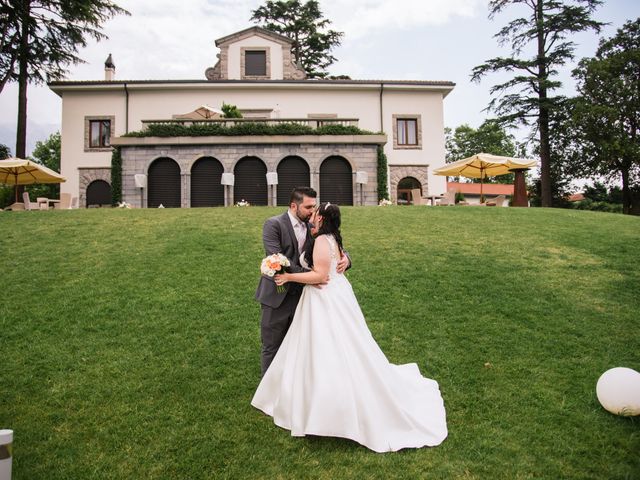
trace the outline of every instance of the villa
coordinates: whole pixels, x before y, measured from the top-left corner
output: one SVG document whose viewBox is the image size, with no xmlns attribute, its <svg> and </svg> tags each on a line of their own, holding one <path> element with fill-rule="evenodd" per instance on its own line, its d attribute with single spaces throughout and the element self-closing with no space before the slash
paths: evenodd
<svg viewBox="0 0 640 480">
<path fill-rule="evenodd" d="M 222 37 L 214 42 L 220 51 L 216 64 L 206 69 L 204 80 L 117 80 L 111 54 L 105 64 L 104 81 L 55 81 L 48 85 L 62 100 L 62 125 L 61 174 L 67 178 L 60 190 L 79 198 L 80 207 L 110 204 L 114 181 L 111 176 L 113 146 L 120 151 L 122 200 L 136 207 L 188 207 L 232 205 L 243 200 L 255 205 L 286 205 L 291 188 L 296 185 L 310 185 L 318 191 L 320 200 L 346 205 L 375 205 L 378 201 L 378 151 L 382 148 L 388 160 L 388 190 L 395 203 L 405 184 L 420 188 L 423 196 L 445 193 L 447 180 L 431 172 L 445 163 L 443 100 L 455 85 L 449 81 L 367 80 L 313 80 L 292 60 L 291 39 L 256 26 Z M 273 126 L 291 124 L 312 127 L 301 134 L 261 134 L 147 135 L 155 129 L 183 132 L 191 125 L 246 125 L 250 123 Z M 225 119 L 220 109 L 223 103 L 237 106 L 244 118 Z M 346 128 L 331 130 L 333 124 Z"/>
</svg>

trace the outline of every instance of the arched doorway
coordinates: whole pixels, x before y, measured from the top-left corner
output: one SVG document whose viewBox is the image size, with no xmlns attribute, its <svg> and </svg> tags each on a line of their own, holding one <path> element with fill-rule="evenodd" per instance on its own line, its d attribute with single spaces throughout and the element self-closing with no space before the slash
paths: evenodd
<svg viewBox="0 0 640 480">
<path fill-rule="evenodd" d="M 149 168 L 148 177 L 148 207 L 155 208 L 162 204 L 166 208 L 181 208 L 181 188 L 180 167 L 173 159 L 166 157 L 162 157 L 153 161 Z"/>
<path fill-rule="evenodd" d="M 86 207 L 95 206 L 110 206 L 112 202 L 112 198 L 111 187 L 109 183 L 103 180 L 95 180 L 88 185 L 86 191 Z"/>
<path fill-rule="evenodd" d="M 353 205 L 353 178 L 351 166 L 347 160 L 339 156 L 331 156 L 324 160 L 320 167 L 320 198 L 321 202 L 329 202 L 341 205 Z"/>
<path fill-rule="evenodd" d="M 419 189 L 422 196 L 422 185 L 416 178 L 412 177 L 404 177 L 398 182 L 397 191 L 397 203 L 407 205 L 413 203 L 411 191 L 415 189 Z"/>
<path fill-rule="evenodd" d="M 264 206 L 268 205 L 268 197 L 266 176 L 267 168 L 262 160 L 256 157 L 245 157 L 238 161 L 234 169 L 235 182 L 234 187 L 234 202 L 238 202 L 244 200 L 248 202 L 252 205 L 260 205 Z"/>
<path fill-rule="evenodd" d="M 221 178 L 224 171 L 223 165 L 216 159 L 212 157 L 202 157 L 195 162 L 191 169 L 191 207 L 203 207 L 224 206 L 224 188 L 221 184 Z"/>
<path fill-rule="evenodd" d="M 287 156 L 278 164 L 277 171 L 278 175 L 277 198 L 277 205 L 288 206 L 289 204 L 291 192 L 294 187 L 306 186 L 310 186 L 310 170 L 306 161 L 300 157 L 296 156 Z"/>
</svg>

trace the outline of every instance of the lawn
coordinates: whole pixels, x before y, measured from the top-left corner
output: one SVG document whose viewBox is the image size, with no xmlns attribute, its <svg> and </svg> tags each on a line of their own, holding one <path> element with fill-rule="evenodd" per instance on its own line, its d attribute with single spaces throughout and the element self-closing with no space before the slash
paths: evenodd
<svg viewBox="0 0 640 480">
<path fill-rule="evenodd" d="M 640 418 L 619 418 L 601 409 L 594 392 L 597 379 L 607 369 L 621 365 L 640 371 L 640 218 L 587 211 L 456 207 L 344 207 L 343 235 L 354 264 L 348 274 L 374 336 L 392 363 L 417 362 L 424 375 L 439 381 L 448 414 L 449 437 L 441 446 L 379 455 L 345 439 L 293 438 L 249 404 L 260 377 L 259 306 L 253 299 L 262 252 L 261 222 L 283 209 L 250 207 L 225 209 L 89 210 L 0 213 L 0 267 L 4 286 L 0 304 L 0 428 L 14 429 L 14 479 L 113 479 L 300 478 L 627 479 L 640 478 Z"/>
</svg>

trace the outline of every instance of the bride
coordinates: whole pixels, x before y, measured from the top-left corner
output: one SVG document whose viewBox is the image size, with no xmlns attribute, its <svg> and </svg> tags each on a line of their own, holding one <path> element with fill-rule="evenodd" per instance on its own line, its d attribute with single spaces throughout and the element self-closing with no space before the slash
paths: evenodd
<svg viewBox="0 0 640 480">
<path fill-rule="evenodd" d="M 289 430 L 293 436 L 315 435 L 349 438 L 377 452 L 439 445 L 447 436 L 446 416 L 437 381 L 422 377 L 416 364 L 394 365 L 389 362 L 371 335 L 351 286 L 346 277 L 336 272 L 336 266 L 343 249 L 339 227 L 341 219 L 338 206 L 322 202 L 315 214 L 315 225 L 318 229 L 312 256 L 308 255 L 312 270 L 304 273 L 285 273 L 274 277 L 278 285 L 293 282 L 306 284 L 287 335 L 258 387 L 251 404 L 272 417 L 276 425 Z M 331 280 L 320 289 L 311 286 L 325 281 L 328 275 Z"/>
</svg>

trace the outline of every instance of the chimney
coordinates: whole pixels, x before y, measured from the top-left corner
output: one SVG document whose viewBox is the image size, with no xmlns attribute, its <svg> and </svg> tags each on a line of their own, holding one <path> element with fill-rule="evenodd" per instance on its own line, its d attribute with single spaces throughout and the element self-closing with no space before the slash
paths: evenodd
<svg viewBox="0 0 640 480">
<path fill-rule="evenodd" d="M 115 66 L 113 62 L 112 56 L 110 53 L 105 63 L 105 81 L 113 81 L 115 78 Z"/>
</svg>

